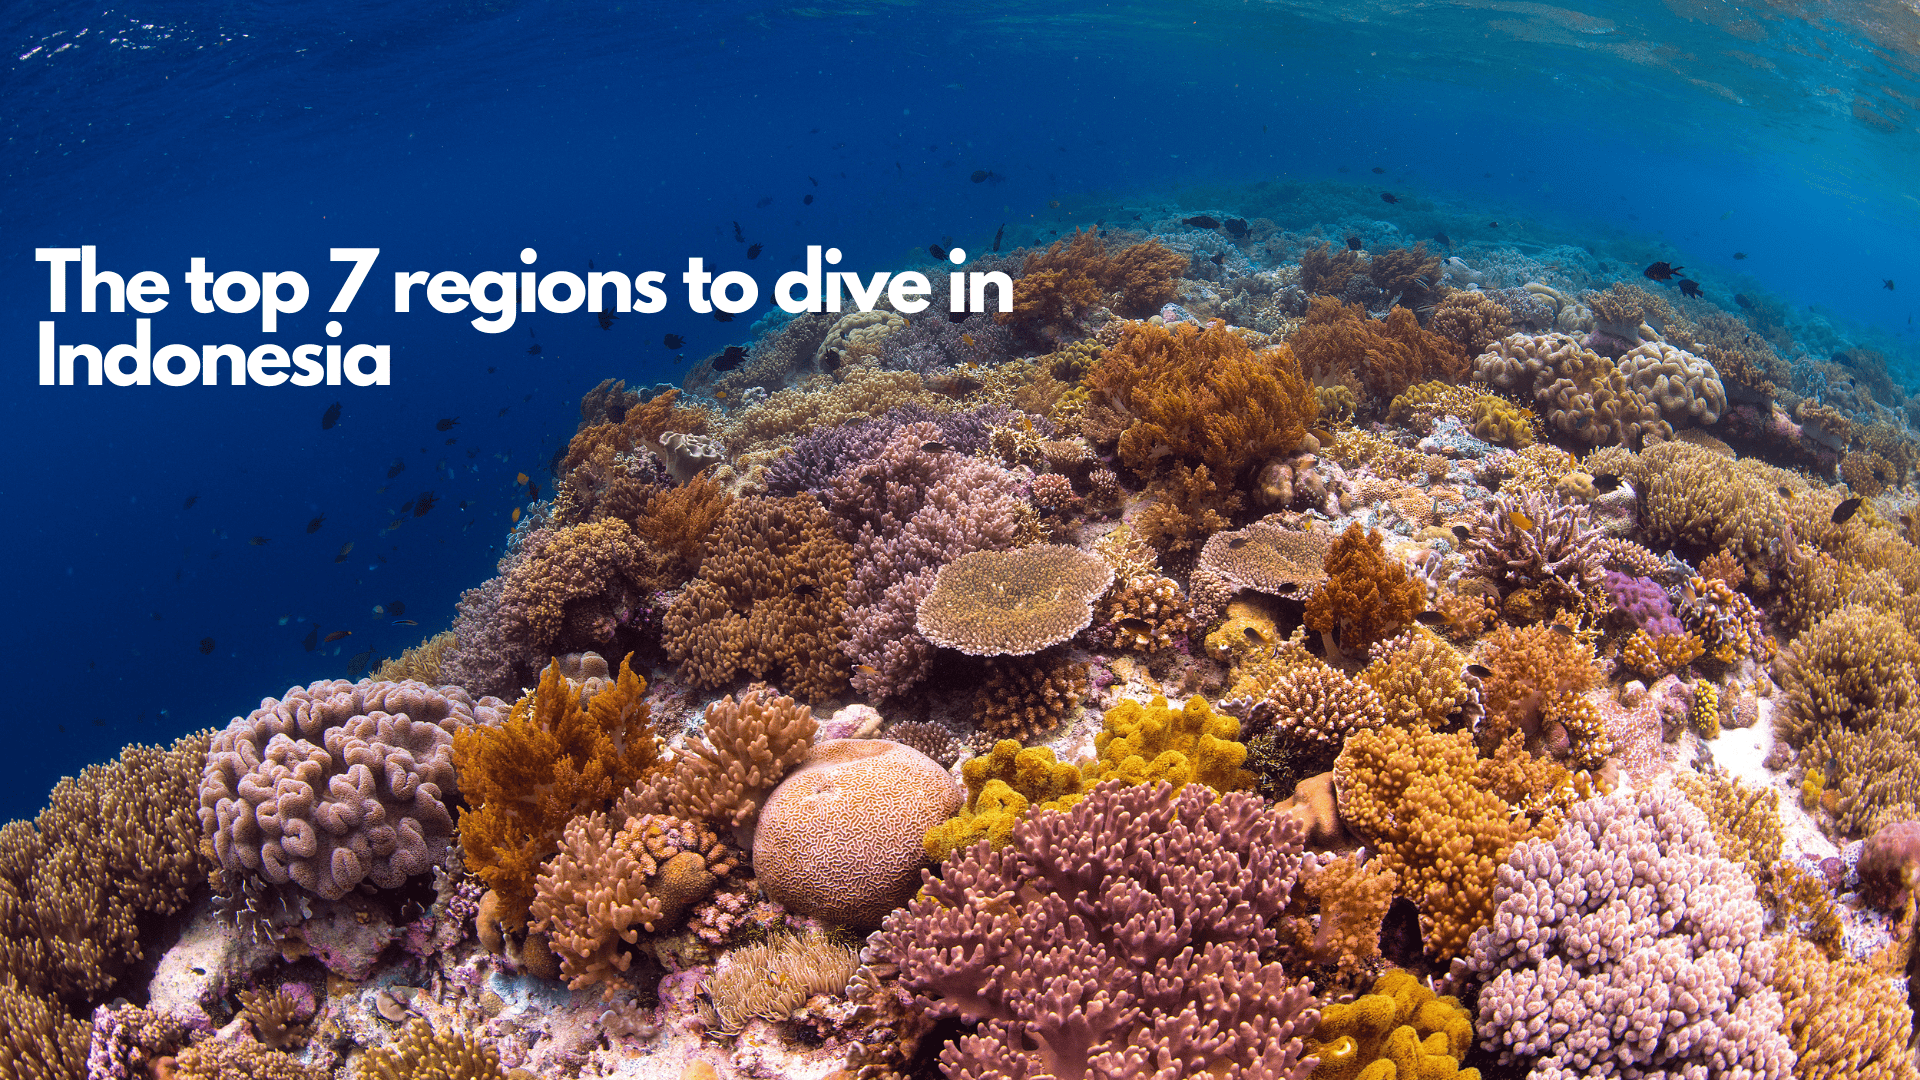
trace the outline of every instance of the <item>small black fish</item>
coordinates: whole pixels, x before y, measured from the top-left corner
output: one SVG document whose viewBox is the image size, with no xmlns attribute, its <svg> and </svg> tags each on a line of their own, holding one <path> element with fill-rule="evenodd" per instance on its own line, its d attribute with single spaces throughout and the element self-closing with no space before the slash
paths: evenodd
<svg viewBox="0 0 1920 1080">
<path fill-rule="evenodd" d="M 1490 677 L 1493 673 L 1490 668 L 1479 664 L 1470 664 L 1465 670 L 1469 674 L 1482 679 Z"/>
<path fill-rule="evenodd" d="M 1393 204 L 1399 202 L 1398 198 L 1391 193 L 1382 192 L 1380 197 L 1385 203 Z"/>
<path fill-rule="evenodd" d="M 1182 219 L 1182 224 L 1203 229 L 1214 229 L 1220 227 L 1220 222 L 1211 216 L 1205 215 Z"/>
<path fill-rule="evenodd" d="M 1348 249 L 1352 251 L 1357 251 L 1362 249 L 1362 241 L 1357 236 L 1348 236 L 1345 241 Z"/>
<path fill-rule="evenodd" d="M 1560 623 L 1555 623 L 1550 626 L 1550 630 L 1559 635 L 1565 637 L 1570 638 L 1574 637 L 1575 632 L 1572 628 Z"/>
<path fill-rule="evenodd" d="M 529 482 L 527 486 L 529 500 L 536 501 L 540 498 L 540 489 L 537 483 Z"/>
<path fill-rule="evenodd" d="M 389 468 L 386 473 L 387 479 L 392 479 L 404 471 L 406 467 L 403 459 L 397 459 Z"/>
<path fill-rule="evenodd" d="M 675 350 L 682 348 L 685 343 L 684 337 L 676 334 L 666 334 L 663 338 L 663 346 L 668 349 Z"/>
<path fill-rule="evenodd" d="M 1686 297 L 1698 297 L 1702 295 L 1698 282 L 1691 279 L 1682 279 L 1679 283 L 1680 290 Z"/>
<path fill-rule="evenodd" d="M 814 202 L 815 198 L 813 194 L 809 193 L 803 197 L 803 205 L 810 205 Z"/>
<path fill-rule="evenodd" d="M 271 542 L 270 538 L 262 536 L 255 536 L 250 538 L 249 542 L 250 546 L 266 546 Z"/>
<path fill-rule="evenodd" d="M 960 323 L 965 321 L 973 312 L 948 312 L 947 317 L 951 323 Z"/>
<path fill-rule="evenodd" d="M 1252 626 L 1243 626 L 1243 632 L 1247 639 L 1256 644 L 1263 643 L 1264 639 L 1257 629 Z"/>
<path fill-rule="evenodd" d="M 405 515 L 412 511 L 414 504 L 414 500 L 409 500 L 400 507 L 399 514 Z M 389 524 L 389 528 L 397 527 L 401 522 L 401 518 L 397 518 Z"/>
<path fill-rule="evenodd" d="M 1489 228 L 1496 228 L 1500 227 L 1499 222 L 1495 221 L 1490 221 L 1487 226 Z"/>
<path fill-rule="evenodd" d="M 1238 550 L 1244 547 L 1250 542 L 1249 538 L 1242 536 L 1230 540 L 1228 546 L 1230 550 Z"/>
<path fill-rule="evenodd" d="M 1609 473 L 1600 473 L 1593 476 L 1592 483 L 1596 491 L 1603 493 L 1609 493 L 1619 488 L 1622 482 L 1618 475 Z"/>
<path fill-rule="evenodd" d="M 316 650 L 318 643 L 318 631 L 317 625 L 310 629 L 309 633 L 302 641 L 305 651 L 311 652 Z"/>
<path fill-rule="evenodd" d="M 1435 234 L 1433 238 L 1436 242 L 1447 247 L 1452 247 L 1452 242 L 1444 231 L 1440 231 Z"/>
<path fill-rule="evenodd" d="M 991 250 L 994 252 L 1000 251 L 1005 227 L 1004 223 L 998 227 L 995 235 Z"/>
<path fill-rule="evenodd" d="M 396 600 L 385 605 L 387 609 L 387 613 L 392 616 L 400 616 L 404 614 L 406 610 L 404 603 Z"/>
<path fill-rule="evenodd" d="M 1831 516 L 1831 522 L 1836 525 L 1845 523 L 1856 513 L 1862 504 L 1863 499 L 1859 497 L 1852 497 L 1839 504 L 1834 510 Z"/>
<path fill-rule="evenodd" d="M 986 170 L 975 170 L 970 175 L 970 181 L 977 184 L 984 182 L 990 177 L 991 173 Z"/>
<path fill-rule="evenodd" d="M 437 421 L 435 427 L 438 432 L 445 432 L 450 430 L 460 422 L 458 417 L 452 418 L 443 418 Z"/>
<path fill-rule="evenodd" d="M 1414 616 L 1415 620 L 1423 625 L 1430 626 L 1441 625 L 1447 621 L 1445 616 L 1438 612 L 1432 611 L 1421 611 Z"/>
<path fill-rule="evenodd" d="M 488 374 L 494 374 L 498 369 L 494 366 L 490 366 L 486 369 Z"/>
<path fill-rule="evenodd" d="M 1299 584 L 1295 582 L 1281 582 L 1274 587 L 1272 591 L 1279 594 L 1289 594 L 1295 592 L 1299 588 Z"/>
<path fill-rule="evenodd" d="M 1382 167 L 1376 166 L 1370 170 L 1375 174 L 1383 174 L 1387 171 Z"/>
<path fill-rule="evenodd" d="M 819 181 L 815 178 L 809 175 L 808 179 L 814 187 L 819 187 Z"/>
<path fill-rule="evenodd" d="M 1783 484 L 1778 486 L 1777 490 L 1781 497 L 1789 499 L 1793 499 L 1793 492 L 1785 485 Z"/>
<path fill-rule="evenodd" d="M 773 196 L 769 195 L 763 197 L 756 202 L 756 208 L 764 208 L 773 204 L 775 200 Z"/>
<path fill-rule="evenodd" d="M 1748 257 L 1746 253 L 1742 252 L 1735 252 L 1732 257 L 1736 260 L 1743 260 Z"/>
<path fill-rule="evenodd" d="M 1216 253 L 1210 257 L 1210 261 L 1217 265 L 1223 265 L 1224 261 L 1224 253 Z"/>
<path fill-rule="evenodd" d="M 1244 219 L 1230 218 L 1222 222 L 1222 229 L 1236 239 L 1243 239 L 1250 234 L 1250 226 Z"/>
<path fill-rule="evenodd" d="M 763 244 L 756 243 L 749 246 L 747 250 L 746 257 L 750 260 L 756 259 L 763 250 Z"/>
<path fill-rule="evenodd" d="M 198 497 L 196 493 L 187 497 L 183 504 L 183 511 L 191 509 L 196 504 Z"/>
<path fill-rule="evenodd" d="M 497 417 L 504 417 L 508 413 L 510 406 L 506 407 L 502 407 L 498 412 Z M 470 456 L 472 456 L 472 452 L 470 451 Z"/>
<path fill-rule="evenodd" d="M 930 244 L 927 249 L 932 257 L 938 260 L 945 260 L 948 256 L 947 250 L 938 244 Z"/>
<path fill-rule="evenodd" d="M 430 511 L 439 499 L 434 492 L 428 491 L 417 497 L 413 511 L 413 516 L 417 518 L 423 516 Z"/>
<path fill-rule="evenodd" d="M 726 323 L 733 321 L 734 317 L 732 314 L 717 309 L 713 311 L 713 317 L 717 322 Z"/>
<path fill-rule="evenodd" d="M 738 367 L 747 357 L 747 349 L 736 345 L 732 345 L 725 347 L 719 357 L 714 360 L 713 367 L 716 371 L 729 371 Z"/>
<path fill-rule="evenodd" d="M 619 316 L 614 312 L 603 310 L 594 313 L 599 326 L 604 331 L 610 329 L 613 322 L 617 320 Z"/>
<path fill-rule="evenodd" d="M 1665 282 L 1677 276 L 1685 268 L 1671 265 L 1664 261 L 1656 261 L 1643 271 L 1644 276 L 1649 279 L 1661 282 Z"/>
<path fill-rule="evenodd" d="M 335 426 L 341 414 L 341 402 L 335 402 L 327 408 L 323 414 L 320 424 L 322 430 L 328 430 Z"/>
<path fill-rule="evenodd" d="M 737 242 L 744 242 L 744 236 L 742 228 L 738 221 L 732 221 L 734 235 Z"/>
<path fill-rule="evenodd" d="M 529 346 L 526 352 L 530 355 L 540 355 L 542 352 L 542 346 L 537 343 Z"/>
<path fill-rule="evenodd" d="M 1883 286 L 1887 291 L 1895 291 L 1895 284 L 1893 279 L 1883 279 Z"/>
<path fill-rule="evenodd" d="M 205 637 L 200 640 L 198 648 L 203 655 L 209 655 L 215 651 L 216 645 L 215 640 L 210 637 Z"/>
<path fill-rule="evenodd" d="M 1468 540 L 1471 536 L 1471 531 L 1467 526 L 1457 525 L 1452 527 L 1452 531 L 1456 537 L 1463 541 Z"/>
<path fill-rule="evenodd" d="M 928 441 L 920 446 L 922 451 L 930 453 L 942 453 L 946 452 L 948 448 L 944 443 L 937 441 Z"/>
<path fill-rule="evenodd" d="M 350 658 L 348 675 L 350 680 L 358 680 L 360 676 L 364 674 L 372 658 L 372 650 L 368 649 Z"/>
</svg>

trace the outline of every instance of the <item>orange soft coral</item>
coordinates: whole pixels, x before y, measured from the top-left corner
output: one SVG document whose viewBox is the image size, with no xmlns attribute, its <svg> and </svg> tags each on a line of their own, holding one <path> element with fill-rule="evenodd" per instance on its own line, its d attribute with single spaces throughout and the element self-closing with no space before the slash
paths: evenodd
<svg viewBox="0 0 1920 1080">
<path fill-rule="evenodd" d="M 733 501 L 732 495 L 706 475 L 699 475 L 685 484 L 673 487 L 654 495 L 634 521 L 633 529 L 666 558 L 666 570 L 676 585 L 699 573 L 704 542 Z"/>
<path fill-rule="evenodd" d="M 1352 654 L 1407 627 L 1413 616 L 1425 607 L 1425 589 L 1399 565 L 1385 559 L 1381 533 L 1355 527 L 1347 530 L 1329 551 L 1324 566 L 1330 578 L 1306 604 L 1305 625 L 1323 634 L 1335 649 Z"/>
<path fill-rule="evenodd" d="M 1500 626 L 1488 638 L 1484 665 L 1492 672 L 1480 679 L 1486 718 L 1479 731 L 1482 749 L 1490 752 L 1512 733 L 1521 733 L 1536 752 L 1544 747 L 1559 757 L 1579 756 L 1578 734 L 1551 705 L 1593 687 L 1600 680 L 1591 646 L 1542 622 L 1524 627 Z"/>
<path fill-rule="evenodd" d="M 614 686 L 595 693 L 587 705 L 581 705 L 582 688 L 569 684 L 556 661 L 547 668 L 536 691 L 520 699 L 507 722 L 497 727 L 475 726 L 455 733 L 454 760 L 460 790 L 473 808 L 461 817 L 459 829 L 467 866 L 500 896 L 503 920 L 516 928 L 524 924 L 540 863 L 556 851 L 566 822 L 577 815 L 607 808 L 616 793 L 656 768 L 661 748 L 642 697 L 647 684 L 623 661 Z"/>
<path fill-rule="evenodd" d="M 1421 328 L 1414 313 L 1396 305 L 1382 323 L 1370 319 L 1360 304 L 1344 305 L 1332 296 L 1313 298 L 1303 324 L 1289 339 L 1304 368 L 1322 379 L 1356 375 L 1369 391 L 1383 400 L 1390 400 L 1415 383 L 1433 379 L 1454 383 L 1464 382 L 1470 370 L 1469 359 L 1459 344 Z"/>
<path fill-rule="evenodd" d="M 629 453 L 636 447 L 655 442 L 666 432 L 706 434 L 709 414 L 703 409 L 683 408 L 676 404 L 680 391 L 674 389 L 626 409 L 618 418 L 606 411 L 607 419 L 594 423 L 584 423 L 571 441 L 559 471 L 564 476 L 593 457 L 597 448 L 610 447 L 619 453 Z M 583 413 L 588 411 L 589 405 L 583 401 Z"/>
<path fill-rule="evenodd" d="M 1187 259 L 1152 240 L 1111 252 L 1091 229 L 1053 243 L 1046 251 L 1028 254 L 1014 289 L 1014 312 L 995 315 L 998 322 L 1035 330 L 1066 325 L 1104 303 L 1123 315 L 1144 315 L 1174 297 L 1180 272 L 1187 267 Z"/>
</svg>

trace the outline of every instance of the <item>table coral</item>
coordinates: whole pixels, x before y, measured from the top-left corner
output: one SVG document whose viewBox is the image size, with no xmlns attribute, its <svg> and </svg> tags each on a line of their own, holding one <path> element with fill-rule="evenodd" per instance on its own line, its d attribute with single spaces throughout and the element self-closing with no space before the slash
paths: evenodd
<svg viewBox="0 0 1920 1080">
<path fill-rule="evenodd" d="M 1426 605 L 1426 589 L 1398 564 L 1385 559 L 1382 534 L 1356 525 L 1344 532 L 1328 551 L 1324 565 L 1329 580 L 1306 603 L 1305 624 L 1321 634 L 1333 651 L 1353 653 L 1404 628 Z"/>
<path fill-rule="evenodd" d="M 1305 598 L 1329 578 L 1325 563 L 1336 538 L 1330 533 L 1289 529 L 1268 521 L 1260 521 L 1243 529 L 1214 534 L 1202 549 L 1196 569 L 1218 577 L 1234 590 L 1247 589 L 1271 595 Z"/>
<path fill-rule="evenodd" d="M 871 928 L 914 895 L 921 882 L 927 832 L 959 811 L 962 791 L 943 767 L 909 747 L 881 739 L 848 739 L 817 743 L 805 764 L 789 774 L 764 802 L 753 842 L 753 867 L 767 896 L 790 911 L 841 926 Z"/>
<path fill-rule="evenodd" d="M 976 551 L 965 554 L 939 569 L 933 587 L 919 603 L 915 628 L 932 643 L 975 656 L 1027 655 L 1069 639 L 1092 623 L 1094 601 L 1106 592 L 1114 580 L 1114 570 L 1103 558 L 1067 545 L 1051 544 L 1006 551 Z"/>
<path fill-rule="evenodd" d="M 670 658 L 682 665 L 682 673 L 694 686 L 721 687 L 743 673 L 775 682 L 813 701 L 836 696 L 845 687 L 849 666 L 841 648 L 847 637 L 844 621 L 846 587 L 852 572 L 849 546 L 835 535 L 831 520 L 814 495 L 804 494 L 785 499 L 753 498 L 739 500 L 727 509 L 709 538 L 698 576 L 666 610 L 662 640 Z"/>
<path fill-rule="evenodd" d="M 453 821 L 448 803 L 455 791 L 454 738 L 481 719 L 504 711 L 504 703 L 488 697 L 476 703 L 455 686 L 438 692 L 422 684 L 328 681 L 290 689 L 282 699 L 268 699 L 246 718 L 237 718 L 211 743 L 199 797 L 201 828 L 227 874 L 253 872 L 278 885 L 292 881 L 323 898 L 338 899 L 363 881 L 390 890 L 441 861 L 453 836 Z"/>
<path fill-rule="evenodd" d="M 1453 996 L 1437 996 L 1413 975 L 1396 969 L 1378 977 L 1369 992 L 1349 1002 L 1327 1005 L 1307 1049 L 1321 1060 L 1313 1075 L 1314 1080 L 1389 1080 L 1399 1076 L 1411 1080 L 1442 1080 L 1447 1077 L 1480 1080 L 1478 1068 L 1459 1069 L 1458 1064 L 1473 1044 L 1473 1028 L 1469 1011 Z"/>
<path fill-rule="evenodd" d="M 1167 1079 L 1208 1073 L 1230 1080 L 1305 1080 L 1303 1040 L 1315 1020 L 1307 986 L 1261 956 L 1276 945 L 1282 915 L 1299 866 L 1300 825 L 1249 793 L 1218 797 L 1202 789 L 1106 784 L 1096 788 L 1070 810 L 1030 817 L 1016 825 L 1005 848 L 977 845 L 955 856 L 906 909 L 890 916 L 872 947 L 898 969 L 920 1007 L 979 1026 L 941 1050 L 941 1067 L 953 1077 L 1109 1074 Z"/>
<path fill-rule="evenodd" d="M 1776 974 L 1774 943 L 1763 938 L 1764 914 L 1744 871 L 1722 857 L 1702 814 L 1669 786 L 1579 802 L 1556 837 L 1521 842 L 1499 868 L 1493 922 L 1474 934 L 1465 968 L 1485 980 L 1478 1003 L 1482 1043 L 1505 1063 L 1527 1068 L 1530 1080 L 1599 1075 L 1738 1075 L 1771 1080 L 1789 1080 L 1794 1062 L 1779 994 L 1770 985 Z"/>
<path fill-rule="evenodd" d="M 451 757 L 469 808 L 461 817 L 460 836 L 468 869 L 487 883 L 502 901 L 502 919 L 514 930 L 522 926 L 534 892 L 537 867 L 557 849 L 566 823 L 576 815 L 604 809 L 618 791 L 655 769 L 661 747 L 642 697 L 646 684 L 623 659 L 615 688 L 594 694 L 589 705 L 580 705 L 581 690 L 568 685 L 557 662 L 548 666 L 537 689 L 517 702 L 505 723 L 473 726 L 455 733 Z"/>
</svg>

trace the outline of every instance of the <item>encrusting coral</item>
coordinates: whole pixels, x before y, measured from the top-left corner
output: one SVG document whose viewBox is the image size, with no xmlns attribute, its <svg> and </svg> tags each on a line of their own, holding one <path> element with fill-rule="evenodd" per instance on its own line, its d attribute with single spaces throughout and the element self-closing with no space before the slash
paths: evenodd
<svg viewBox="0 0 1920 1080">
<path fill-rule="evenodd" d="M 1262 957 L 1279 943 L 1279 925 L 1300 864 L 1300 824 L 1247 793 L 1218 797 L 1202 788 L 1107 783 L 1065 812 L 1032 816 L 1015 825 L 1004 848 L 979 844 L 950 858 L 906 908 L 889 916 L 872 948 L 894 965 L 919 1007 L 979 1026 L 941 1049 L 940 1061 L 950 1076 L 1084 1075 L 1097 1067 L 1114 1075 L 1188 1075 L 1305 1080 L 1304 1039 L 1314 1022 L 1308 987 Z"/>
<path fill-rule="evenodd" d="M 852 571 L 849 546 L 835 535 L 831 519 L 813 495 L 803 494 L 784 499 L 754 498 L 739 500 L 727 509 L 710 535 L 698 575 L 669 607 L 663 620 L 662 643 L 693 686 L 722 687 L 742 673 L 761 679 L 773 678 L 786 688 L 812 701 L 836 696 L 846 684 L 849 666 L 844 654 L 846 591 Z"/>
<path fill-rule="evenodd" d="M 604 809 L 618 792 L 657 767 L 661 747 L 642 696 L 647 684 L 630 670 L 630 658 L 622 662 L 615 686 L 592 695 L 589 705 L 581 705 L 582 689 L 570 686 L 557 662 L 549 665 L 537 689 L 517 702 L 505 723 L 471 726 L 454 733 L 452 761 L 469 808 L 461 817 L 459 833 L 468 869 L 485 882 L 501 900 L 501 919 L 514 930 L 523 925 L 540 864 L 557 850 L 567 822 L 578 815 Z"/>
<path fill-rule="evenodd" d="M 1094 601 L 1106 592 L 1114 580 L 1114 570 L 1103 558 L 1067 545 L 1051 544 L 1006 551 L 977 551 L 966 554 L 940 568 L 932 588 L 919 602 L 916 629 L 934 644 L 976 656 L 1027 655 L 1069 639 L 1092 623 Z"/>
<path fill-rule="evenodd" d="M 1344 532 L 1327 553 L 1324 566 L 1329 579 L 1306 604 L 1305 625 L 1322 634 L 1332 653 L 1353 653 L 1406 627 L 1426 603 L 1425 588 L 1401 566 L 1386 559 L 1380 532 L 1355 525 Z"/>
</svg>

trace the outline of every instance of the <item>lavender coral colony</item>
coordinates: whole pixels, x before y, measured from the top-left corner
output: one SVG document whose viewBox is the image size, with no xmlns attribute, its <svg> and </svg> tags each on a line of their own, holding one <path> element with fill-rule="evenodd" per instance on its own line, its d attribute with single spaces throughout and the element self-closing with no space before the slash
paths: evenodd
<svg viewBox="0 0 1920 1080">
<path fill-rule="evenodd" d="M 452 626 L 365 679 L 280 688 L 222 728 L 127 752 L 58 785 L 40 816 L 0 828 L 0 1076 L 17 1077 L 1103 1077 L 1911 1078 L 1920 860 L 1920 549 L 1915 548 L 1915 438 L 1877 388 L 1807 354 L 1775 315 L 1609 278 L 1584 251 L 1534 256 L 1495 246 L 1447 260 L 1424 246 L 1337 244 L 1357 223 L 1290 232 L 1266 218 L 1189 208 L 995 257 L 1013 305 L 999 314 L 823 312 L 775 322 L 663 393 L 609 381 L 589 392 L 547 498 L 526 509 L 494 577 L 467 592 Z"/>
</svg>

